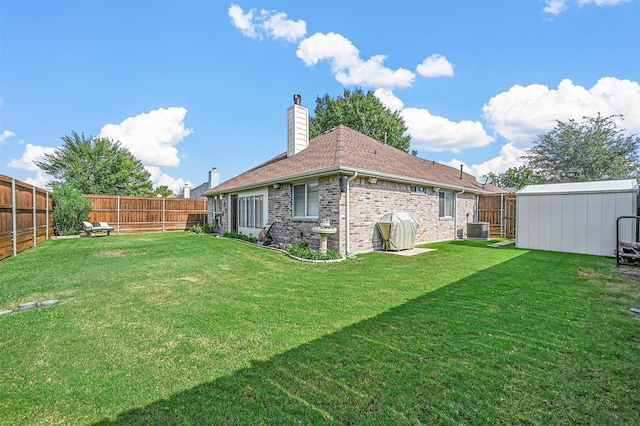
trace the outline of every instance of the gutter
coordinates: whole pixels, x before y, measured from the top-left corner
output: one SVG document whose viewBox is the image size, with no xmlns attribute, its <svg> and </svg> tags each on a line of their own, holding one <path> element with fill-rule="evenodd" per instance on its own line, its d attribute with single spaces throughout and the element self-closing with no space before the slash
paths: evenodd
<svg viewBox="0 0 640 426">
<path fill-rule="evenodd" d="M 342 173 L 349 174 L 353 173 L 365 176 L 374 176 L 379 179 L 400 182 L 410 184 L 428 186 L 435 186 L 454 191 L 459 190 L 464 191 L 468 190 L 478 194 L 493 194 L 494 192 L 477 188 L 471 188 L 453 185 L 448 185 L 442 182 L 414 178 L 398 175 L 383 173 L 376 171 L 350 167 L 338 166 L 331 166 L 323 168 L 280 177 L 276 178 L 272 178 L 261 181 L 248 184 L 229 187 L 218 190 L 214 187 L 205 192 L 203 196 L 212 196 L 225 193 L 238 192 L 271 185 L 277 183 L 287 183 L 298 180 L 302 180 L 310 177 L 327 176 Z"/>
<path fill-rule="evenodd" d="M 465 189 L 461 189 L 463 190 L 459 192 L 454 192 L 454 204 L 455 208 L 454 221 L 454 240 L 458 239 L 457 234 L 457 213 L 458 207 L 457 209 L 458 204 L 457 202 L 458 198 L 457 197 L 465 192 Z M 463 238 L 464 240 L 464 228 L 462 234 L 463 236 L 462 240 Z"/>
<path fill-rule="evenodd" d="M 352 256 L 350 246 L 349 217 L 350 219 L 349 212 L 349 204 L 350 182 L 354 180 L 358 175 L 357 170 L 353 175 L 353 176 L 348 179 L 346 184 L 345 217 L 345 243 L 346 241 L 345 254 L 346 256 L 350 257 Z"/>
</svg>

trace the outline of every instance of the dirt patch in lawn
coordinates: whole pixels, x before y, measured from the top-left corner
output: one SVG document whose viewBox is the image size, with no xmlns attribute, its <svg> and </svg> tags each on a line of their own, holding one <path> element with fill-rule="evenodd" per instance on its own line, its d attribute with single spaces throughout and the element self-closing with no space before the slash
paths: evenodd
<svg viewBox="0 0 640 426">
<path fill-rule="evenodd" d="M 96 253 L 97 258 L 98 257 L 109 258 L 118 257 L 122 257 L 125 253 L 121 250 L 107 250 Z"/>
</svg>

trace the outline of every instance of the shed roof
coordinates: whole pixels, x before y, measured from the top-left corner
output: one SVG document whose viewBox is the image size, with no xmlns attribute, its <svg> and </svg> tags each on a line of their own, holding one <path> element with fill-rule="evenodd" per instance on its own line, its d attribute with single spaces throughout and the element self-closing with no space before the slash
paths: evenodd
<svg viewBox="0 0 640 426">
<path fill-rule="evenodd" d="M 529 185 L 518 191 L 515 195 L 543 195 L 560 194 L 583 193 L 627 192 L 633 192 L 638 190 L 638 185 L 636 179 L 627 179 L 623 180 L 596 181 L 588 182 L 561 183 L 553 184 Z"/>
<path fill-rule="evenodd" d="M 269 185 L 278 182 L 289 182 L 314 176 L 357 172 L 362 176 L 372 175 L 393 180 L 410 181 L 418 184 L 431 185 L 465 190 L 476 193 L 504 192 L 504 190 L 489 184 L 484 187 L 476 181 L 474 177 L 467 173 L 461 173 L 459 169 L 419 158 L 369 137 L 345 126 L 341 125 L 310 140 L 308 147 L 291 157 L 285 152 L 252 169 L 245 172 L 207 191 L 204 195 L 211 195 Z"/>
</svg>

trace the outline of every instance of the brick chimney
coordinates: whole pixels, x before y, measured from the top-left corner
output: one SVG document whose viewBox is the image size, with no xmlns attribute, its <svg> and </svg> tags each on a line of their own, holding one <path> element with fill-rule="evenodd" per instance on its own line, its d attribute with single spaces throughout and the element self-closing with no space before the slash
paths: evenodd
<svg viewBox="0 0 640 426">
<path fill-rule="evenodd" d="M 287 152 L 287 156 L 290 157 L 298 153 L 307 147 L 309 142 L 308 109 L 301 106 L 301 96 L 298 94 L 294 94 L 294 104 L 287 111 L 287 126 L 288 130 L 287 135 L 288 143 Z"/>
</svg>

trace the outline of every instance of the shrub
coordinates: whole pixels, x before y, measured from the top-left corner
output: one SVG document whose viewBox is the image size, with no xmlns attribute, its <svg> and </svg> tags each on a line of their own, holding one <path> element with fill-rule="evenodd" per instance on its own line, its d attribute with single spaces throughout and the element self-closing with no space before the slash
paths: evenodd
<svg viewBox="0 0 640 426">
<path fill-rule="evenodd" d="M 319 252 L 309 249 L 309 245 L 308 242 L 303 242 L 301 243 L 292 245 L 287 251 L 294 256 L 304 259 L 315 260 L 332 260 L 341 258 L 341 254 L 334 250 L 329 249 L 325 255 Z"/>
<path fill-rule="evenodd" d="M 212 233 L 212 230 L 210 224 L 207 222 L 206 222 L 203 227 L 203 232 L 207 234 Z"/>
<path fill-rule="evenodd" d="M 229 238 L 238 239 L 248 242 L 255 243 L 259 240 L 255 237 L 251 237 L 241 234 L 227 232 L 223 234 L 223 237 Z"/>
<path fill-rule="evenodd" d="M 82 227 L 82 222 L 88 219 L 88 215 L 93 208 L 91 201 L 83 196 L 72 184 L 65 183 L 54 186 L 52 196 L 54 204 L 53 212 L 54 226 L 57 235 L 72 235 L 77 233 Z"/>
<path fill-rule="evenodd" d="M 205 233 L 203 228 L 204 227 L 199 224 L 195 224 L 197 225 L 194 225 L 190 228 L 189 229 L 190 232 L 197 234 L 201 234 Z"/>
</svg>

